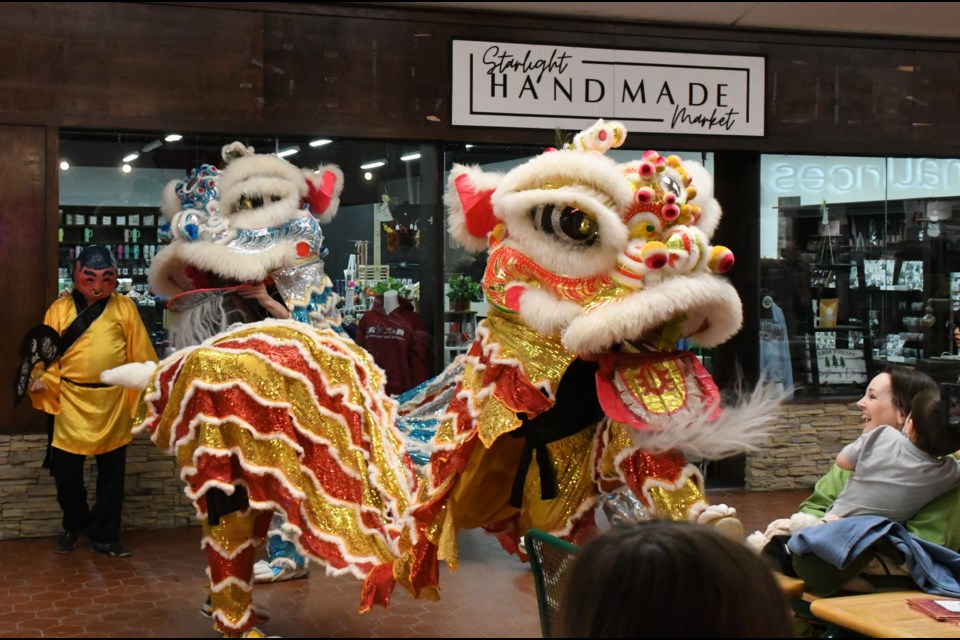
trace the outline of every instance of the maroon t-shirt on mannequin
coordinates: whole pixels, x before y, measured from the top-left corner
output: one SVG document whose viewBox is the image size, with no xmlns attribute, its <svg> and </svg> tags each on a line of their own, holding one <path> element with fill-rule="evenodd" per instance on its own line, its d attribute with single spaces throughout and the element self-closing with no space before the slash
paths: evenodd
<svg viewBox="0 0 960 640">
<path fill-rule="evenodd" d="M 358 324 L 356 342 L 370 353 L 378 365 L 385 370 L 387 376 L 386 389 L 389 394 L 396 395 L 408 390 L 428 379 L 431 375 L 429 353 L 429 335 L 425 332 L 423 324 L 409 300 L 399 297 L 400 306 L 388 314 L 385 310 L 382 298 L 378 296 L 372 308 L 364 314 Z"/>
</svg>

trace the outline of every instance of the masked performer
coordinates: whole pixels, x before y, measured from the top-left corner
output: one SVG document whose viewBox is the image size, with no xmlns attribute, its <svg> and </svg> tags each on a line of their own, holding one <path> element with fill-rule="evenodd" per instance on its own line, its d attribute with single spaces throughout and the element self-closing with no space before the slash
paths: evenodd
<svg viewBox="0 0 960 640">
<path fill-rule="evenodd" d="M 93 245 L 84 249 L 75 260 L 72 295 L 57 299 L 46 312 L 44 322 L 61 334 L 61 357 L 30 385 L 29 391 L 34 408 L 55 415 L 51 451 L 51 473 L 55 479 L 58 502 L 63 512 L 63 532 L 55 548 L 58 553 L 72 552 L 83 532 L 91 539 L 91 550 L 115 557 L 129 556 L 130 552 L 119 542 L 124 494 L 126 446 L 132 439 L 132 417 L 139 394 L 131 390 L 101 383 L 100 372 L 130 362 L 157 361 L 157 357 L 134 302 L 127 297 L 116 293 L 117 269 L 111 252 L 102 246 Z M 92 509 L 88 506 L 83 474 L 85 460 L 90 454 L 97 457 L 96 497 Z"/>
</svg>

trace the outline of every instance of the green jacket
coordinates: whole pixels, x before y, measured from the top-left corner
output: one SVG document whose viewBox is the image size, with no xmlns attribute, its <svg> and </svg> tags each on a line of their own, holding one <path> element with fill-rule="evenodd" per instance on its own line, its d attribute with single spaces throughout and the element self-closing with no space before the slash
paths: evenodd
<svg viewBox="0 0 960 640">
<path fill-rule="evenodd" d="M 905 524 L 909 532 L 930 542 L 955 550 L 960 550 L 960 486 L 943 494 L 928 504 Z M 837 465 L 833 465 L 829 472 L 819 479 L 814 488 L 814 493 L 800 505 L 799 511 L 817 516 L 822 517 L 838 496 L 852 472 L 840 469 Z"/>
</svg>

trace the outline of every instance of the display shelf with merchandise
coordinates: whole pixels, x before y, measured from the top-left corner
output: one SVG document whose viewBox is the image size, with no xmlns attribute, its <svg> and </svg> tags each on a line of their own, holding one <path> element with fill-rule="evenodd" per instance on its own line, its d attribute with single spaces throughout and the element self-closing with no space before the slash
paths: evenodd
<svg viewBox="0 0 960 640">
<path fill-rule="evenodd" d="M 149 268 L 153 258 L 161 248 L 158 233 L 159 213 L 157 209 L 141 207 L 70 206 L 64 205 L 59 210 L 58 292 L 72 288 L 71 280 L 75 258 L 84 247 L 93 244 L 104 245 L 114 254 L 118 270 L 118 292 L 128 295 L 136 301 L 143 321 L 159 354 L 163 353 L 167 345 L 167 335 L 164 323 L 163 303 L 150 294 L 148 283 Z"/>
</svg>

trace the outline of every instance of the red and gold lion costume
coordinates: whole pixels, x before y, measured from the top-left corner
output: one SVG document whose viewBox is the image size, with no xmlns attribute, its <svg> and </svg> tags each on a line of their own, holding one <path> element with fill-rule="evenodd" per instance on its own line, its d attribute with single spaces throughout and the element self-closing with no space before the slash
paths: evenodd
<svg viewBox="0 0 960 640">
<path fill-rule="evenodd" d="M 203 522 L 217 628 L 239 634 L 255 625 L 250 596 L 253 554 L 275 509 L 286 514 L 286 532 L 300 550 L 335 572 L 363 578 L 360 610 L 387 603 L 396 582 L 418 597 L 438 598 L 439 564 L 457 565 L 457 530 L 484 526 L 511 552 L 531 526 L 577 541 L 592 532 L 599 497 L 628 490 L 650 516 L 711 522 L 738 530 L 733 509 L 706 503 L 699 469 L 685 461 L 684 451 L 713 460 L 755 447 L 767 434 L 777 399 L 759 392 L 737 407 L 721 409 L 718 389 L 692 353 L 674 349 L 680 339 L 711 348 L 738 332 L 742 320 L 739 296 L 721 274 L 734 264 L 730 251 L 709 244 L 721 216 L 708 173 L 701 166 L 651 152 L 621 164 L 605 154 L 626 138 L 622 124 L 599 121 L 562 150 L 550 150 L 504 173 L 488 173 L 477 167 L 454 166 L 445 199 L 451 234 L 469 249 L 490 251 L 483 284 L 491 309 L 470 349 L 439 376 L 397 402 L 384 393 L 384 375 L 366 352 L 335 330 L 291 321 L 262 321 L 223 333 L 165 359 L 150 378 L 143 396 L 141 428 L 179 459 L 181 476 Z M 410 456 L 410 425 L 431 430 L 428 462 L 416 466 Z M 235 511 L 214 505 L 240 497 Z"/>
</svg>

